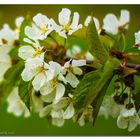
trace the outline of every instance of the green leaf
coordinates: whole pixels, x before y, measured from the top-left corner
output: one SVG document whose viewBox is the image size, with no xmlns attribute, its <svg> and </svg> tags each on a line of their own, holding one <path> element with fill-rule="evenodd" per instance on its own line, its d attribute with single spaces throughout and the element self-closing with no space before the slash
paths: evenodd
<svg viewBox="0 0 140 140">
<path fill-rule="evenodd" d="M 109 57 L 109 54 L 108 53 L 103 46 L 100 41 L 96 28 L 94 23 L 93 18 L 91 18 L 91 22 L 89 24 L 87 29 L 86 38 L 88 46 L 88 50 L 90 51 L 92 55 L 96 57 L 100 62 L 101 63 L 105 63 Z"/>
<path fill-rule="evenodd" d="M 134 97 L 136 109 L 138 112 L 140 108 L 140 75 L 135 75 L 134 78 L 135 89 L 134 93 L 135 91 Z"/>
<path fill-rule="evenodd" d="M 30 111 L 31 100 L 31 97 L 32 87 L 30 82 L 26 82 L 21 79 L 19 86 L 19 95 L 21 99 L 25 104 Z"/>
<path fill-rule="evenodd" d="M 96 119 L 101 105 L 104 97 L 108 88 L 110 83 L 112 79 L 112 77 L 111 77 L 104 86 L 98 96 L 93 100 L 92 104 L 91 104 L 94 109 L 93 114 L 93 126 L 94 124 Z"/>
<path fill-rule="evenodd" d="M 22 71 L 24 67 L 24 63 L 22 61 L 14 65 L 6 72 L 4 77 L 5 79 L 0 85 L 0 105 L 2 105 L 5 101 L 8 96 L 11 92 L 15 85 L 16 86 L 17 86 L 19 81 L 21 77 L 21 75 L 20 77 Z"/>
<path fill-rule="evenodd" d="M 75 89 L 73 94 L 74 96 L 74 105 L 77 110 L 80 108 L 84 107 L 83 104 L 83 102 L 89 90 L 89 89 L 93 83 L 93 82 L 95 83 L 99 78 L 99 71 L 97 70 L 95 71 L 93 71 L 86 74 L 85 75 L 84 77 L 78 85 L 76 89 Z"/>
</svg>

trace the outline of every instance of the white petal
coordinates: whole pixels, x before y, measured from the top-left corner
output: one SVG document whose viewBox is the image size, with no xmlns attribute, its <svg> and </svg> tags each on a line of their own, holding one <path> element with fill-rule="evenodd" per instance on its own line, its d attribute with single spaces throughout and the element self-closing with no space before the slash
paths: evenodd
<svg viewBox="0 0 140 140">
<path fill-rule="evenodd" d="M 140 32 L 139 30 L 136 34 L 135 32 L 135 44 L 140 44 Z"/>
<path fill-rule="evenodd" d="M 64 119 L 62 118 L 53 118 L 52 120 L 52 124 L 59 127 L 63 126 L 64 122 Z"/>
<path fill-rule="evenodd" d="M 43 95 L 47 95 L 53 92 L 53 91 L 56 87 L 56 85 L 53 80 L 46 82 L 42 88 L 40 89 L 40 93 Z"/>
<path fill-rule="evenodd" d="M 51 111 L 52 109 L 52 105 L 48 105 L 42 109 L 39 114 L 40 117 L 44 117 L 48 115 Z"/>
<path fill-rule="evenodd" d="M 127 23 L 129 23 L 130 19 L 130 15 L 128 10 L 121 10 L 121 13 L 119 21 L 120 26 L 122 26 L 126 24 Z"/>
<path fill-rule="evenodd" d="M 40 13 L 37 14 L 37 15 L 33 17 L 33 21 L 40 27 L 44 27 L 45 26 L 49 23 L 49 19 L 47 18 L 48 17 Z"/>
<path fill-rule="evenodd" d="M 44 72 L 42 72 L 37 75 L 35 77 L 32 83 L 34 88 L 36 91 L 40 90 L 40 89 L 44 84 L 46 80 L 47 77 L 45 76 Z"/>
<path fill-rule="evenodd" d="M 21 17 L 16 18 L 15 23 L 16 27 L 20 28 L 21 25 L 24 19 L 25 18 L 21 16 Z"/>
<path fill-rule="evenodd" d="M 25 60 L 32 57 L 34 52 L 36 51 L 31 47 L 33 46 L 22 46 L 21 48 L 20 46 L 18 53 L 19 57 L 20 57 Z"/>
<path fill-rule="evenodd" d="M 62 109 L 66 107 L 67 106 L 69 102 L 69 98 L 67 97 L 62 97 L 58 102 L 53 104 L 53 108 L 56 110 Z"/>
<path fill-rule="evenodd" d="M 91 20 L 91 16 L 87 16 L 87 17 L 84 23 L 85 26 L 89 26 L 87 25 L 89 24 Z"/>
<path fill-rule="evenodd" d="M 78 121 L 78 122 L 80 126 L 84 126 L 85 124 L 85 119 L 84 114 L 82 114 Z"/>
<path fill-rule="evenodd" d="M 79 81 L 75 75 L 71 73 L 69 73 L 66 75 L 66 79 L 69 84 L 74 88 L 76 88 L 79 83 Z"/>
<path fill-rule="evenodd" d="M 117 126 L 122 129 L 126 129 L 128 127 L 128 123 L 127 119 L 126 119 L 120 115 L 119 114 L 117 121 Z"/>
<path fill-rule="evenodd" d="M 82 73 L 83 73 L 81 69 L 77 67 L 73 67 L 73 73 L 77 75 L 82 75 Z"/>
<path fill-rule="evenodd" d="M 65 92 L 65 86 L 63 84 L 59 83 L 58 82 L 56 89 L 56 93 L 55 100 L 57 101 L 61 99 L 61 96 L 62 98 Z"/>
<path fill-rule="evenodd" d="M 63 116 L 63 110 L 52 110 L 51 113 L 52 118 L 62 118 Z"/>
<path fill-rule="evenodd" d="M 115 35 L 116 34 L 118 33 L 118 25 L 119 27 L 118 23 L 119 25 L 118 20 L 114 14 L 107 14 L 104 19 L 103 22 L 103 29 L 107 30 L 106 31 L 111 33 Z"/>
<path fill-rule="evenodd" d="M 93 19 L 97 30 L 101 29 L 100 28 L 99 20 L 95 17 Z"/>
<path fill-rule="evenodd" d="M 24 81 L 28 81 L 32 79 L 35 75 L 37 73 L 32 72 L 30 69 L 26 68 L 25 68 L 21 74 L 22 78 Z"/>
<path fill-rule="evenodd" d="M 69 9 L 65 8 L 63 8 L 59 14 L 58 19 L 60 24 L 63 25 L 67 25 L 69 23 L 70 19 L 71 11 Z"/>
<path fill-rule="evenodd" d="M 132 109 L 127 109 L 124 107 L 123 109 L 122 107 L 121 113 L 123 117 L 127 117 L 134 116 L 134 115 L 136 112 L 135 107 L 131 108 Z"/>
<path fill-rule="evenodd" d="M 54 70 L 54 75 L 57 76 L 62 70 L 62 68 L 60 64 L 56 62 L 52 61 L 49 62 L 50 68 L 50 69 Z"/>
<path fill-rule="evenodd" d="M 78 67 L 87 65 L 86 64 L 86 60 L 72 60 L 72 66 L 77 66 Z"/>
<path fill-rule="evenodd" d="M 51 94 L 41 96 L 41 99 L 45 102 L 49 103 L 53 102 L 56 94 L 55 90 L 50 93 Z"/>
<path fill-rule="evenodd" d="M 138 125 L 136 116 L 132 116 L 134 117 L 130 117 L 129 120 L 128 130 L 129 132 L 133 131 L 136 127 Z"/>
<path fill-rule="evenodd" d="M 70 26 L 72 29 L 77 29 L 79 21 L 79 13 L 78 12 L 74 12 L 73 18 L 72 22 Z"/>
<path fill-rule="evenodd" d="M 75 111 L 72 103 L 70 103 L 70 104 L 65 111 L 63 115 L 64 120 L 65 119 L 69 119 L 73 117 Z"/>
<path fill-rule="evenodd" d="M 25 35 L 31 39 L 36 40 L 36 39 L 40 39 L 41 34 L 38 28 L 34 26 L 30 27 L 31 26 L 26 26 L 25 31 Z"/>
</svg>

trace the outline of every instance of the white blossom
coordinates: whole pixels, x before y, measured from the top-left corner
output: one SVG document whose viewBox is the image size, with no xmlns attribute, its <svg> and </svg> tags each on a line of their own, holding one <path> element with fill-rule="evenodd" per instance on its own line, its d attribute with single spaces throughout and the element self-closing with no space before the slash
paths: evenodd
<svg viewBox="0 0 140 140">
<path fill-rule="evenodd" d="M 19 116 L 24 115 L 24 117 L 29 117 L 30 115 L 30 114 L 29 110 L 20 98 L 18 94 L 18 87 L 15 87 L 10 94 L 7 99 L 8 105 L 7 111 L 10 113 L 12 113 L 16 116 Z"/>
<path fill-rule="evenodd" d="M 121 10 L 120 18 L 118 19 L 115 15 L 111 13 L 106 15 L 103 21 L 103 29 L 105 29 L 105 31 L 113 34 L 116 35 L 120 29 L 121 31 L 122 27 L 124 29 L 128 29 L 128 25 L 130 18 L 129 11 L 125 10 Z"/>
<path fill-rule="evenodd" d="M 54 23 L 52 22 L 55 22 L 51 19 L 50 19 L 46 16 L 40 13 L 38 14 L 37 15 L 33 17 L 33 22 L 32 26 L 28 26 L 25 28 L 25 32 L 26 36 L 30 38 L 30 39 L 37 40 L 37 39 L 44 40 L 54 29 L 54 25 L 53 27 Z"/>
<path fill-rule="evenodd" d="M 71 35 L 76 31 L 82 28 L 82 24 L 78 24 L 79 20 L 79 14 L 78 12 L 74 12 L 73 17 L 71 15 L 71 11 L 69 9 L 65 8 L 63 8 L 61 12 L 60 12 L 58 16 L 58 20 L 60 25 L 55 25 L 55 31 L 61 36 L 65 38 L 67 38 L 67 35 Z"/>
<path fill-rule="evenodd" d="M 14 44 L 15 40 L 17 40 L 17 37 L 14 31 L 10 28 L 8 24 L 4 24 L 2 29 L 0 31 L 0 35 L 1 45 L 3 45 L 9 48 L 9 50 L 12 49 L 12 48 Z"/>
<path fill-rule="evenodd" d="M 132 131 L 137 127 L 135 126 L 140 125 L 140 119 L 138 114 L 135 108 L 135 106 L 131 107 L 133 108 L 127 109 L 125 106 L 125 105 L 121 107 L 121 111 L 119 116 L 118 117 L 117 122 L 117 126 L 120 128 L 124 129 L 128 128 L 128 131 Z"/>
<path fill-rule="evenodd" d="M 70 60 L 64 64 L 63 73 L 63 74 L 67 76 L 65 77 L 68 83 L 74 88 L 76 88 L 77 84 L 78 86 L 79 81 L 77 77 L 74 75 L 82 75 L 83 73 L 81 68 L 78 68 L 85 65 L 86 65 L 86 60 Z"/>
<path fill-rule="evenodd" d="M 61 65 L 56 62 L 50 61 L 49 64 L 50 69 L 51 69 L 55 70 L 52 72 L 54 72 L 53 74 L 53 78 L 45 83 L 44 85 L 40 90 L 40 91 L 42 95 L 46 96 L 47 101 L 48 100 L 47 98 L 51 99 L 49 101 L 49 102 L 53 100 L 57 102 L 58 101 L 61 99 L 61 96 L 62 98 L 65 92 L 65 86 L 59 81 L 64 81 L 62 82 L 66 83 L 65 79 L 61 73 L 62 72 L 62 68 Z"/>
<path fill-rule="evenodd" d="M 33 79 L 32 84 L 35 90 L 37 91 L 43 86 L 45 82 L 51 80 L 53 77 L 53 70 L 48 67 L 50 66 L 46 63 L 45 63 L 43 59 L 44 59 L 44 55 L 40 56 L 42 57 L 31 58 L 27 59 L 25 63 L 25 67 L 21 75 L 23 80 L 25 81 L 29 81 L 32 80 L 33 77 Z"/>
<path fill-rule="evenodd" d="M 0 46 L 0 82 L 4 79 L 4 75 L 6 71 L 10 68 L 12 64 L 11 59 L 8 53 L 9 51 L 9 47 L 5 46 L 1 45 L 3 46 Z"/>
<path fill-rule="evenodd" d="M 39 115 L 40 117 L 44 117 L 50 115 L 52 118 L 52 124 L 60 127 L 61 126 L 64 124 L 65 119 L 69 119 L 73 117 L 74 113 L 74 110 L 73 103 L 72 103 L 70 98 L 68 97 L 64 97 L 60 99 L 59 102 L 55 103 L 53 103 L 44 107 L 40 112 Z"/>
</svg>

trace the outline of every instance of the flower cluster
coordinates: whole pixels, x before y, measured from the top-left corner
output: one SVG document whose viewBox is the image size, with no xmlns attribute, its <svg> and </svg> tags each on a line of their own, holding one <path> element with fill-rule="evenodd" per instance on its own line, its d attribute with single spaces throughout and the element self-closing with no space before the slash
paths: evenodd
<svg viewBox="0 0 140 140">
<path fill-rule="evenodd" d="M 97 101 L 94 103 L 86 103 L 86 95 L 89 93 L 83 93 L 89 91 L 91 84 L 95 82 L 93 77 L 92 82 L 87 80 L 87 76 L 90 72 L 98 71 L 96 75 L 103 76 L 100 73 L 104 71 L 105 64 L 99 62 L 97 55 L 95 54 L 98 48 L 91 50 L 85 42 L 81 39 L 79 44 L 71 44 L 71 40 L 77 38 L 77 32 L 84 32 L 84 30 L 88 31 L 93 20 L 97 33 L 97 37 L 108 37 L 107 47 L 109 58 L 108 60 L 115 58 L 119 61 L 120 66 L 112 71 L 120 78 L 116 78 L 114 92 L 113 94 L 105 95 L 103 102 L 100 108 L 99 115 L 104 115 L 107 119 L 109 115 L 117 119 L 117 127 L 124 129 L 128 128 L 128 131 L 132 131 L 140 124 L 140 120 L 134 95 L 138 93 L 135 91 L 133 86 L 134 82 L 134 76 L 139 74 L 140 71 L 138 67 L 130 66 L 128 62 L 132 57 L 128 59 L 128 54 L 125 53 L 126 46 L 125 41 L 125 36 L 129 26 L 130 18 L 129 10 L 121 10 L 120 17 L 118 18 L 112 13 L 106 15 L 103 21 L 103 26 L 101 27 L 98 18 L 89 15 L 85 20 L 84 24 L 80 24 L 79 21 L 80 16 L 78 12 L 72 13 L 68 8 L 63 8 L 58 15 L 58 22 L 40 13 L 36 15 L 31 19 L 20 17 L 15 20 L 16 29 L 11 29 L 6 23 L 0 31 L 0 83 L 2 86 L 10 82 L 14 82 L 7 99 L 8 105 L 7 111 L 14 114 L 16 116 L 22 116 L 27 117 L 31 116 L 31 112 L 34 111 L 38 113 L 40 117 L 45 117 L 51 120 L 52 124 L 61 127 L 67 119 L 73 119 L 73 121 L 78 122 L 81 127 L 88 121 L 92 123 L 95 119 L 93 115 L 95 110 Z M 133 49 L 140 50 L 140 31 L 135 34 L 135 41 Z M 86 81 L 83 86 L 85 89 L 77 90 L 81 85 L 81 84 L 85 79 L 88 81 Z M 80 101 L 80 112 L 77 108 L 77 96 Z M 7 73 L 14 71 L 8 80 Z M 81 48 L 80 43 L 83 41 L 86 47 Z M 123 41 L 123 47 L 118 45 L 119 41 Z M 92 93 L 104 90 L 102 89 L 96 90 Z M 99 84 L 98 88 L 106 87 Z M 97 41 L 98 39 L 93 38 L 93 41 Z M 79 96 L 80 92 L 85 94 Z M 98 99 L 99 93 L 95 99 Z M 21 87 L 26 89 L 22 90 L 21 91 Z M 95 86 L 98 81 L 98 77 Z"/>
</svg>

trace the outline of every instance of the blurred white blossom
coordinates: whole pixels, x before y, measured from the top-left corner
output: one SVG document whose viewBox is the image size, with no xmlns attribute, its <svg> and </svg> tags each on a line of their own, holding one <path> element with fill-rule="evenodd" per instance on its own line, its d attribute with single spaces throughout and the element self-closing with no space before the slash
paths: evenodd
<svg viewBox="0 0 140 140">
<path fill-rule="evenodd" d="M 103 29 L 105 29 L 105 31 L 111 33 L 115 35 L 120 31 L 118 30 L 127 29 L 128 29 L 128 24 L 130 20 L 130 16 L 129 11 L 125 10 L 121 10 L 120 16 L 119 20 L 114 14 L 111 13 L 106 15 L 103 21 Z"/>
<path fill-rule="evenodd" d="M 26 116 L 26 118 L 30 116 L 30 114 L 29 110 L 20 98 L 18 94 L 18 87 L 14 87 L 14 88 L 10 94 L 7 99 L 8 105 L 7 111 L 10 113 L 13 113 L 14 115 L 20 117 L 18 116 L 24 115 L 25 118 Z"/>
</svg>

